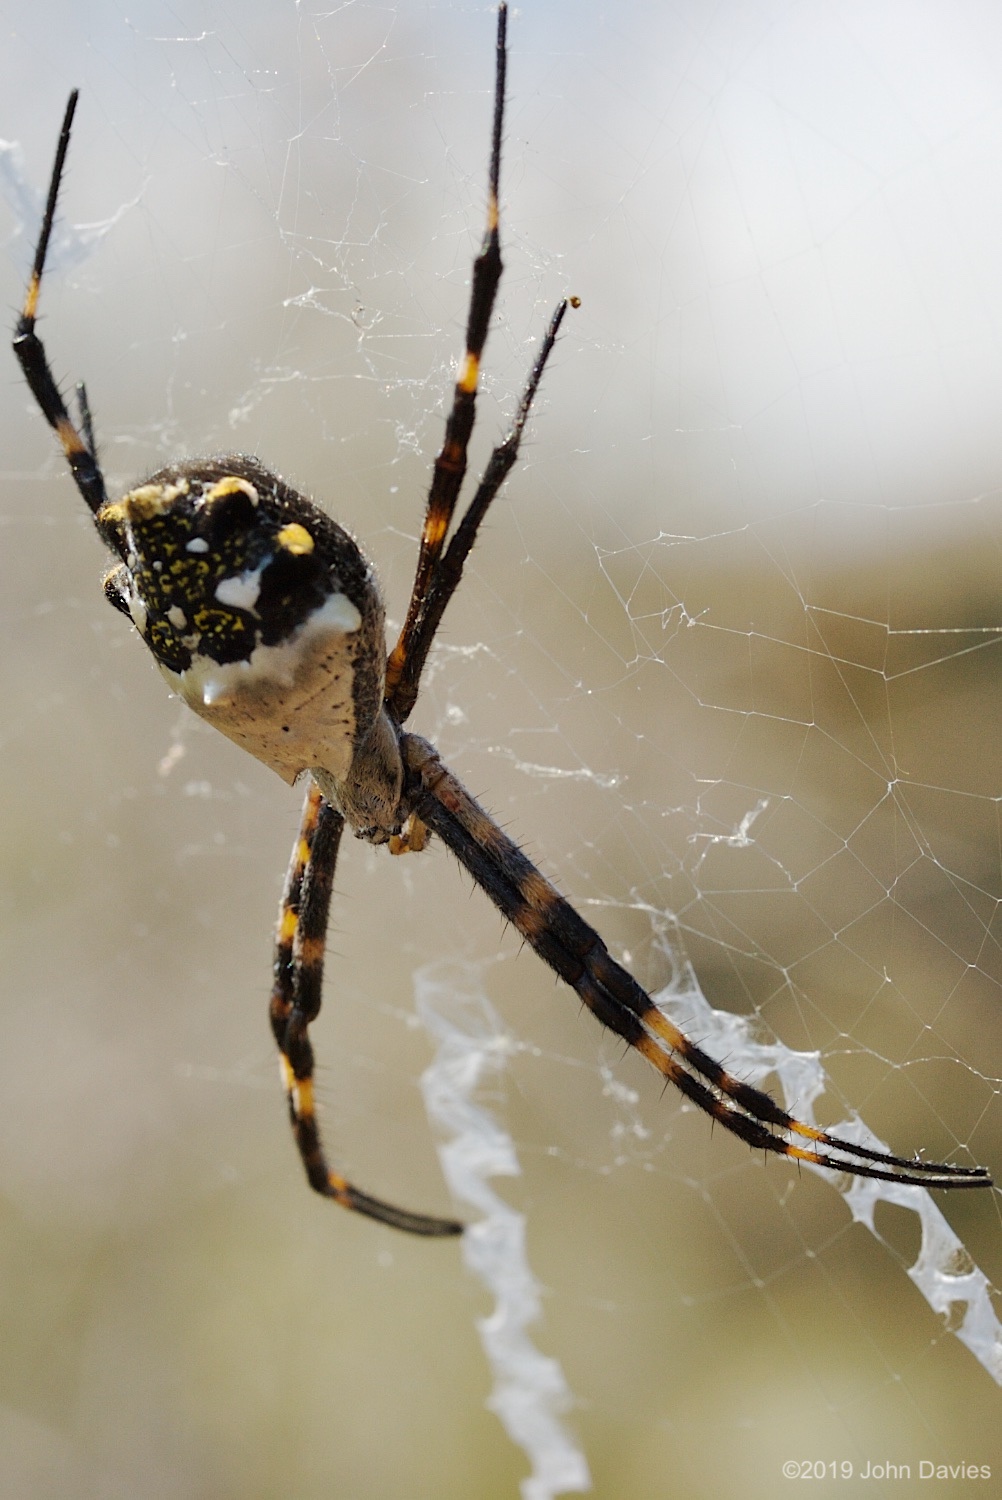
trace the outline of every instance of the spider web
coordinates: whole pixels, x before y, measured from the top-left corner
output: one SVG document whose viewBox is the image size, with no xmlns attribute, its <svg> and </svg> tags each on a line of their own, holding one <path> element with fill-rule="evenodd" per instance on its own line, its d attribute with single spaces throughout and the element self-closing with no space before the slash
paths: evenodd
<svg viewBox="0 0 1002 1500">
<path fill-rule="evenodd" d="M 582 297 L 554 358 L 527 446 L 449 615 L 415 722 L 677 1020 L 732 1069 L 828 1126 L 870 1130 L 897 1152 L 1000 1166 L 999 474 L 1002 27 L 992 9 L 763 3 L 527 7 L 514 18 L 504 187 L 507 277 L 488 349 L 477 456 L 500 434 L 550 306 L 568 290 Z M 319 1053 L 326 1128 L 337 1156 L 364 1187 L 428 1212 L 450 1210 L 417 1082 L 454 1022 L 476 1085 L 464 1108 L 507 1138 L 521 1175 L 491 1188 L 524 1222 L 526 1277 L 487 1299 L 451 1249 L 412 1244 L 308 1200 L 284 1129 L 263 1017 L 271 923 L 299 799 L 178 712 L 97 588 L 102 559 L 89 523 L 11 366 L 4 406 L 4 1049 L 2 1494 L 439 1494 L 568 1492 L 589 1466 L 597 1493 L 774 1496 L 784 1461 L 872 1464 L 998 1465 L 997 1195 L 917 1195 L 757 1161 L 597 1030 L 439 852 L 395 862 L 357 845 L 343 851 Z M 1 170 L 11 205 L 6 304 L 16 306 L 62 103 L 74 83 L 82 98 L 43 325 L 57 373 L 86 376 L 112 485 L 183 451 L 251 447 L 327 504 L 378 562 L 392 616 L 402 612 L 483 203 L 493 20 L 477 7 L 162 7 L 107 4 L 28 17 L 4 58 Z M 494 1318 L 509 1366 L 486 1370 L 477 1331 Z"/>
</svg>

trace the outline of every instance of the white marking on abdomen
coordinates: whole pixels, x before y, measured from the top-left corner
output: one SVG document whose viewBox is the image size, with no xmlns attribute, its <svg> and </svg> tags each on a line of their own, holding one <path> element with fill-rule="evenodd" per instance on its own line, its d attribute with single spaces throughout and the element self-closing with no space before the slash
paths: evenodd
<svg viewBox="0 0 1002 1500">
<path fill-rule="evenodd" d="M 169 685 L 194 711 L 270 767 L 291 784 L 302 771 L 321 764 L 337 776 L 345 776 L 354 751 L 355 719 L 353 691 L 355 636 L 363 620 L 357 608 L 345 594 L 333 594 L 305 620 L 289 640 L 273 646 L 258 645 L 248 660 L 221 664 L 204 655 L 194 654 L 190 668 L 179 673 L 160 666 Z"/>
</svg>

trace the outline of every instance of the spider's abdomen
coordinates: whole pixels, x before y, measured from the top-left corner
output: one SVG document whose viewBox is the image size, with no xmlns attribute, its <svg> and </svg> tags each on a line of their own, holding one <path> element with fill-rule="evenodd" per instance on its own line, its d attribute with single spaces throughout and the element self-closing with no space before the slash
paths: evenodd
<svg viewBox="0 0 1002 1500">
<path fill-rule="evenodd" d="M 99 530 L 122 560 L 104 582 L 110 602 L 132 618 L 172 689 L 196 712 L 291 783 L 304 770 L 320 767 L 343 780 L 381 712 L 385 663 L 384 612 L 371 567 L 351 537 L 316 506 L 250 457 L 235 455 L 168 466 L 95 516 Z"/>
</svg>

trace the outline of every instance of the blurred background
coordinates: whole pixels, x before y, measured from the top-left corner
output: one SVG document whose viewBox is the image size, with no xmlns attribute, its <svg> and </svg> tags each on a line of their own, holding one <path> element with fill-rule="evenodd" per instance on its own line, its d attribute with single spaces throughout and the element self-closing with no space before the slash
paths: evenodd
<svg viewBox="0 0 1002 1500">
<path fill-rule="evenodd" d="M 553 1 L 513 15 L 503 200 L 506 275 L 489 346 L 476 450 L 481 462 L 505 425 L 550 308 L 568 291 L 581 297 L 552 361 L 528 441 L 450 611 L 414 722 L 652 990 L 687 956 L 712 1004 L 756 1018 L 762 1038 L 821 1053 L 830 1081 L 820 1117 L 860 1115 L 897 1150 L 1001 1168 L 999 548 L 1002 528 L 1002 18 L 993 4 L 625 1 L 613 8 Z M 453 1246 L 413 1242 L 310 1198 L 289 1139 L 266 1020 L 272 923 L 302 798 L 183 712 L 99 589 L 104 556 L 53 441 L 9 358 L 2 423 L 2 1046 L 0 1083 L 0 1497 L 514 1496 L 527 1467 L 484 1404 L 491 1385 L 474 1324 L 490 1307 Z M 65 96 L 82 89 L 41 327 L 58 377 L 87 380 L 108 484 L 115 490 L 182 452 L 254 450 L 354 530 L 378 565 L 392 621 L 405 609 L 429 466 L 439 442 L 484 207 L 494 19 L 481 5 L 94 4 L 3 8 L 4 305 L 19 306 Z M 597 1494 L 773 1497 L 786 1459 L 1002 1464 L 997 1383 L 929 1309 L 906 1274 L 919 1249 L 914 1217 L 882 1205 L 872 1238 L 825 1183 L 712 1131 L 589 1020 L 439 849 L 399 862 L 352 842 L 342 850 L 318 1051 L 327 1139 L 338 1162 L 370 1191 L 429 1212 L 451 1212 L 417 1083 L 433 1045 L 414 1020 L 414 978 L 443 957 L 474 965 L 513 1043 L 496 1109 L 514 1135 L 524 1174 L 502 1190 L 528 1217 L 529 1257 L 547 1293 L 537 1343 L 563 1366 Z M 940 1198 L 971 1259 L 996 1283 L 1002 1271 L 996 1194 Z"/>
</svg>

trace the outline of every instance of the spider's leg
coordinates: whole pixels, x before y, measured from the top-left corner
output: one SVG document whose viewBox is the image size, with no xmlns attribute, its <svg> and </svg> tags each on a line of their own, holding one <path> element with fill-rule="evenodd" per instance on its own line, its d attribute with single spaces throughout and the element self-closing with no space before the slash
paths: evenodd
<svg viewBox="0 0 1002 1500">
<path fill-rule="evenodd" d="M 588 925 L 446 769 L 431 746 L 412 734 L 403 734 L 401 743 L 408 774 L 405 799 L 425 824 L 438 835 L 542 959 L 573 988 L 600 1021 L 634 1047 L 691 1101 L 751 1146 L 856 1175 L 929 1187 L 953 1188 L 991 1186 L 986 1169 L 910 1160 L 846 1141 L 798 1121 L 775 1103 L 767 1094 L 729 1075 L 724 1068 L 671 1024 L 630 974 L 612 959 L 599 935 Z M 810 1142 L 809 1146 L 796 1144 L 788 1135 Z"/>
<path fill-rule="evenodd" d="M 443 555 L 443 549 L 467 467 L 468 447 L 473 428 L 480 363 L 502 268 L 499 238 L 499 182 L 506 67 L 507 7 L 503 0 L 498 9 L 497 56 L 487 221 L 482 247 L 474 262 L 465 351 L 454 390 L 443 446 L 435 462 L 412 591 L 405 622 L 386 666 L 385 702 L 398 725 L 407 721 L 416 701 L 424 664 L 446 607 L 457 586 L 482 520 L 515 461 L 529 412 L 569 302 L 577 306 L 577 298 L 563 300 L 555 310 L 525 386 L 511 430 L 491 454 L 475 495 Z"/>
<path fill-rule="evenodd" d="M 411 1233 L 435 1238 L 462 1233 L 462 1223 L 405 1211 L 360 1191 L 328 1166 L 318 1131 L 313 1090 L 314 1056 L 307 1029 L 320 1011 L 327 922 L 338 851 L 345 820 L 311 784 L 284 888 L 276 939 L 273 988 L 270 1007 L 271 1026 L 280 1051 L 283 1080 L 295 1139 L 311 1188 L 344 1207 Z"/>
<path fill-rule="evenodd" d="M 81 381 L 77 383 L 76 392 L 81 432 L 87 448 L 97 463 L 97 447 L 94 433 L 93 420 L 86 389 L 85 383 Z"/>
<path fill-rule="evenodd" d="M 466 349 L 457 377 L 443 445 L 436 459 L 426 509 L 413 588 L 404 625 L 387 663 L 386 697 L 392 701 L 403 672 L 432 578 L 439 559 L 466 470 L 468 447 L 474 423 L 480 363 L 502 269 L 500 249 L 498 198 L 506 71 L 507 7 L 503 0 L 498 9 L 494 105 L 486 229 L 480 251 L 474 260 L 467 322 Z"/>
<path fill-rule="evenodd" d="M 404 723 L 415 705 L 424 664 L 445 610 L 458 585 L 481 523 L 517 458 L 522 436 L 538 387 L 569 303 L 577 306 L 577 299 L 564 299 L 555 309 L 529 374 L 514 419 L 506 436 L 493 450 L 472 499 L 456 529 L 443 556 L 437 559 L 430 577 L 426 580 L 419 610 L 412 605 L 413 622 L 409 614 L 410 633 L 403 632 L 388 666 L 386 699 L 396 723 Z"/>
<path fill-rule="evenodd" d="M 15 328 L 13 348 L 29 386 L 46 419 L 56 432 L 80 493 L 95 516 L 107 500 L 103 476 L 94 449 L 89 412 L 85 398 L 81 409 L 83 433 L 73 422 L 49 366 L 43 344 L 35 330 L 40 290 L 78 95 L 75 89 L 69 97 L 59 137 L 41 230 L 23 307 Z"/>
</svg>

